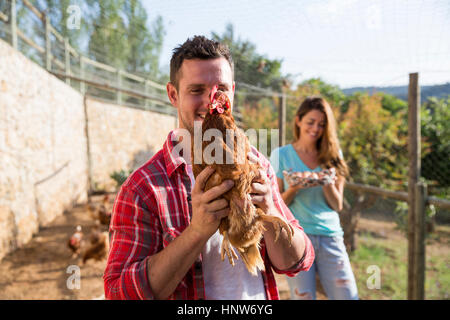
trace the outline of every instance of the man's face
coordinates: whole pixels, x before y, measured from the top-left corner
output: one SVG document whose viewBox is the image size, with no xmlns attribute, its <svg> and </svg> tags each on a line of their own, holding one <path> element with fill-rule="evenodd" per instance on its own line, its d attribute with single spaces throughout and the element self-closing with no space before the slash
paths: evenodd
<svg viewBox="0 0 450 320">
<path fill-rule="evenodd" d="M 198 59 L 184 60 L 178 74 L 178 90 L 169 82 L 167 86 L 167 90 L 169 98 L 174 107 L 178 108 L 179 127 L 188 130 L 192 135 L 194 132 L 194 121 L 203 121 L 204 118 L 208 111 L 209 95 L 214 86 L 218 85 L 219 89 L 226 93 L 230 99 L 232 107 L 233 101 L 235 85 L 232 76 L 231 66 L 225 58 L 221 58 L 202 60 Z"/>
</svg>

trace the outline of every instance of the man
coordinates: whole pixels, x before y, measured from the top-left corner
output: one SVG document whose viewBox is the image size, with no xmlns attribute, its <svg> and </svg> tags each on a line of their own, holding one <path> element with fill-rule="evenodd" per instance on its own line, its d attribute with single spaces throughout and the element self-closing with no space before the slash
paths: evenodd
<svg viewBox="0 0 450 320">
<path fill-rule="evenodd" d="M 229 211 L 228 203 L 220 197 L 234 185 L 231 180 L 204 192 L 204 187 L 213 170 L 208 167 L 200 173 L 194 182 L 190 158 L 173 152 L 175 141 L 179 138 L 175 129 L 169 135 L 162 149 L 140 168 L 133 173 L 122 186 L 115 202 L 110 227 L 111 247 L 104 277 L 105 295 L 106 299 L 279 299 L 278 292 L 272 270 L 292 276 L 303 270 L 308 270 L 314 261 L 314 252 L 310 241 L 282 200 L 278 190 L 275 174 L 269 162 L 254 149 L 255 154 L 248 157 L 260 162 L 266 173 L 253 183 L 252 202 L 263 209 L 267 214 L 281 217 L 293 226 L 294 234 L 290 244 L 286 231 L 281 232 L 279 239 L 275 242 L 275 230 L 271 224 L 266 224 L 260 251 L 265 264 L 265 270 L 252 277 L 239 258 L 233 268 L 227 260 L 221 262 L 220 255 L 221 234 L 217 233 L 221 218 L 226 217 Z M 167 85 L 167 93 L 172 104 L 178 111 L 179 127 L 194 135 L 194 121 L 202 121 L 208 109 L 209 94 L 216 85 L 229 96 L 232 105 L 235 87 L 233 79 L 233 63 L 227 47 L 201 36 L 197 36 L 175 49 L 171 61 L 170 81 Z M 188 138 L 180 143 L 190 143 Z"/>
</svg>

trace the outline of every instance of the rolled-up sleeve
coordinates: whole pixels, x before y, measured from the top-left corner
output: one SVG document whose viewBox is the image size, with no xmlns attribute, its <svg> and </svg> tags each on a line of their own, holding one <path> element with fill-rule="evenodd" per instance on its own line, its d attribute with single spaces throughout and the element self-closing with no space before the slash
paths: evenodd
<svg viewBox="0 0 450 320">
<path fill-rule="evenodd" d="M 105 298 L 117 300 L 124 299 L 136 300 L 153 299 L 154 297 L 148 281 L 148 269 L 147 264 L 149 257 L 162 249 L 160 221 L 150 208 L 155 208 L 148 203 L 153 200 L 147 196 L 145 203 L 138 192 L 129 185 L 123 185 L 118 194 L 114 203 L 110 226 L 110 248 L 106 268 L 103 277 L 104 282 Z"/>
</svg>

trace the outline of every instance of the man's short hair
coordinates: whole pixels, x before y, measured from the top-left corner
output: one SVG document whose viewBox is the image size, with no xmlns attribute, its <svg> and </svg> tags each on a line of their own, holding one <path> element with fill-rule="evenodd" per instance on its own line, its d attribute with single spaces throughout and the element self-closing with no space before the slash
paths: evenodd
<svg viewBox="0 0 450 320">
<path fill-rule="evenodd" d="M 234 66 L 228 46 L 217 41 L 211 40 L 203 36 L 194 36 L 193 39 L 189 38 L 181 45 L 175 48 L 170 62 L 170 81 L 178 90 L 179 72 L 184 60 L 197 59 L 205 60 L 223 57 L 229 62 L 234 78 Z"/>
</svg>

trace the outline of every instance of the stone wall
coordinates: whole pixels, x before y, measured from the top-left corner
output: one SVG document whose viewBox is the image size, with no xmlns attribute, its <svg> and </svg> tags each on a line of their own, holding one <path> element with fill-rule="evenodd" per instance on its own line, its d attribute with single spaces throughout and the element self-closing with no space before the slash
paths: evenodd
<svg viewBox="0 0 450 320">
<path fill-rule="evenodd" d="M 134 168 L 143 163 L 155 152 L 160 149 L 169 131 L 176 126 L 175 117 L 105 103 L 91 99 L 86 99 L 78 92 L 12 48 L 9 44 L 0 39 L 0 260 L 9 252 L 27 243 L 37 231 L 75 204 L 86 202 L 89 189 L 89 176 L 91 172 L 91 180 L 97 187 L 112 190 L 116 183 L 109 177 L 112 172 L 122 169 Z"/>
<path fill-rule="evenodd" d="M 10 251 L 25 244 L 40 227 L 46 225 L 73 204 L 87 199 L 87 162 L 85 126 L 85 120 L 82 95 L 19 53 L 6 43 L 0 40 L 0 258 Z"/>
<path fill-rule="evenodd" d="M 89 133 L 89 142 L 92 186 L 96 189 L 111 191 L 115 189 L 117 183 L 109 177 L 115 171 L 135 169 L 144 163 L 161 148 L 170 130 L 176 127 L 176 118 L 169 115 L 143 111 L 137 109 L 110 104 L 89 98 L 86 102 Z"/>
</svg>

